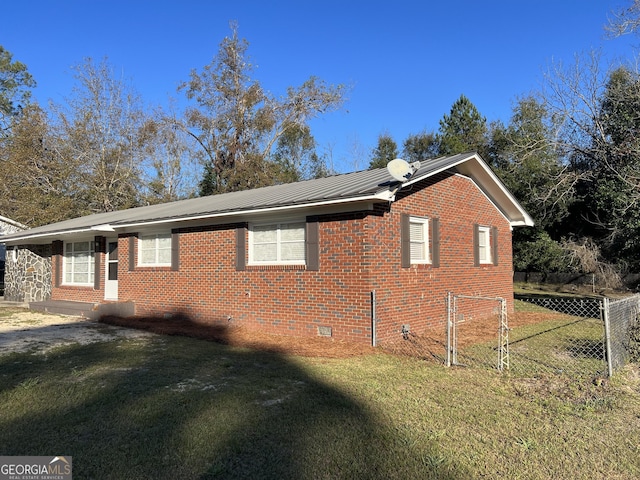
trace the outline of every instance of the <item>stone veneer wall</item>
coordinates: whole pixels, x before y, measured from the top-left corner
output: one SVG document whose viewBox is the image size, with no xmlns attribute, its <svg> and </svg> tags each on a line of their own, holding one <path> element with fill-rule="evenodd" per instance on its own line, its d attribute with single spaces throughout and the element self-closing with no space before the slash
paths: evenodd
<svg viewBox="0 0 640 480">
<path fill-rule="evenodd" d="M 5 235 L 16 232 L 21 231 L 21 228 L 11 223 L 3 222 L 5 221 L 0 220 L 0 235 Z M 5 254 L 6 248 L 4 244 L 0 244 L 0 260 L 5 260 Z"/>
<path fill-rule="evenodd" d="M 5 263 L 6 247 L 4 243 L 0 243 L 0 296 L 4 296 L 4 285 Z M 4 221 L 3 218 L 5 217 L 0 217 L 0 235 L 4 235 L 14 233 L 22 230 L 22 228 L 11 221 Z"/>
<path fill-rule="evenodd" d="M 19 247 L 14 260 L 12 251 L 8 249 L 5 270 L 5 287 L 4 298 L 8 301 L 24 302 L 24 303 L 47 300 L 51 297 L 52 279 L 51 245 L 31 245 Z"/>
</svg>

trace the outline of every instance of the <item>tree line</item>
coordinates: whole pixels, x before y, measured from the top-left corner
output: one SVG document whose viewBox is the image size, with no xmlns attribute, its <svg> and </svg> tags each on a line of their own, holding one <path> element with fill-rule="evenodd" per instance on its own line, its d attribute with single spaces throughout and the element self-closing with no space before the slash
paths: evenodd
<svg viewBox="0 0 640 480">
<path fill-rule="evenodd" d="M 518 271 L 549 272 L 573 272 L 579 274 L 593 274 L 602 286 L 621 287 L 621 277 L 628 272 L 640 272 L 640 74 L 636 69 L 636 58 L 627 63 L 606 64 L 598 51 L 577 57 L 572 65 L 556 64 L 545 77 L 543 89 L 518 99 L 507 124 L 500 121 L 488 122 L 466 96 L 462 94 L 440 121 L 438 130 L 410 135 L 402 142 L 402 150 L 388 133 L 381 134 L 371 155 L 370 168 L 380 167 L 399 155 L 410 162 L 451 154 L 476 151 L 483 157 L 537 223 L 533 228 L 516 229 L 513 233 L 514 269 Z M 630 7 L 615 12 L 605 29 L 611 37 L 640 32 L 640 0 L 632 0 Z"/>
<path fill-rule="evenodd" d="M 30 98 L 35 81 L 24 64 L 13 59 L 12 53 L 0 47 L 0 212 L 31 227 L 72 217 L 231 191 L 324 176 L 330 173 L 326 159 L 318 154 L 308 122 L 316 116 L 341 108 L 347 92 L 345 85 L 330 85 L 315 77 L 308 78 L 302 85 L 290 87 L 279 97 L 268 93 L 252 75 L 253 68 L 247 55 L 248 42 L 238 36 L 237 24 L 231 23 L 231 35 L 224 38 L 211 62 L 200 70 L 193 70 L 177 91 L 185 97 L 187 107 L 179 112 L 174 101 L 164 108 L 148 108 L 130 83 L 116 76 L 106 58 L 99 61 L 89 58 L 73 69 L 75 82 L 70 96 L 61 104 L 50 103 L 46 109 Z"/>
<path fill-rule="evenodd" d="M 223 39 L 211 63 L 193 72 L 178 88 L 190 105 L 180 113 L 175 106 L 147 110 L 131 85 L 115 76 L 107 61 L 86 60 L 75 69 L 76 86 L 64 105 L 49 104 L 47 110 L 30 99 L 35 82 L 24 64 L 13 60 L 11 53 L 0 46 L 0 214 L 32 226 L 87 214 L 332 175 L 326 158 L 319 154 L 308 121 L 343 106 L 348 90 L 344 85 L 329 85 L 314 76 L 279 98 L 265 91 L 252 75 L 253 68 L 247 55 L 248 42 L 238 36 L 237 25 L 231 23 L 231 35 Z M 409 134 L 400 147 L 388 133 L 381 134 L 370 158 L 370 168 L 379 168 L 400 155 L 409 162 L 476 150 L 537 222 L 533 228 L 514 229 L 514 269 L 524 271 L 593 273 L 612 287 L 626 271 L 640 272 L 640 76 L 632 64 L 603 65 L 602 57 L 594 53 L 577 58 L 572 66 L 555 65 L 544 78 L 544 89 L 516 100 L 509 122 L 488 121 L 464 94 L 440 120 L 438 130 Z M 640 14 L 640 0 L 633 0 L 631 7 L 617 13 L 608 28 L 613 36 L 637 31 Z"/>
<path fill-rule="evenodd" d="M 513 107 L 512 116 L 507 124 L 500 121 L 487 122 L 470 100 L 462 94 L 440 121 L 438 130 L 410 135 L 404 140 L 401 152 L 390 134 L 381 134 L 371 156 L 370 168 L 378 168 L 399 155 L 409 162 L 446 155 L 476 151 L 483 157 L 537 223 L 534 227 L 514 230 L 514 269 L 520 271 L 593 273 L 607 286 L 619 286 L 621 276 L 629 271 L 640 272 L 640 73 L 622 64 L 601 72 L 601 58 L 592 53 L 567 70 L 557 67 L 547 79 L 548 90 L 520 98 Z"/>
</svg>

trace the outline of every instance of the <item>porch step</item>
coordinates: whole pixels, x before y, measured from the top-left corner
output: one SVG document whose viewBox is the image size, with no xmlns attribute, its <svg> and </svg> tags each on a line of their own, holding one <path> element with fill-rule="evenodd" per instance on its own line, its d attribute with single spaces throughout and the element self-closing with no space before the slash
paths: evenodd
<svg viewBox="0 0 640 480">
<path fill-rule="evenodd" d="M 4 296 L 0 296 L 0 308 L 9 308 L 13 307 L 24 308 L 29 308 L 29 307 L 28 303 L 22 302 L 10 301 L 4 300 Z"/>
<path fill-rule="evenodd" d="M 29 307 L 31 310 L 49 313 L 74 316 L 78 316 L 93 320 L 97 320 L 104 315 L 130 316 L 134 315 L 134 304 L 129 302 L 94 303 L 88 302 L 53 300 L 47 300 L 49 301 L 30 302 Z"/>
<path fill-rule="evenodd" d="M 49 300 L 47 301 L 30 302 L 29 307 L 31 310 L 49 313 L 74 316 L 78 316 L 91 319 L 95 319 L 99 318 L 98 311 L 99 304 L 88 302 L 66 301 L 53 301 Z"/>
</svg>

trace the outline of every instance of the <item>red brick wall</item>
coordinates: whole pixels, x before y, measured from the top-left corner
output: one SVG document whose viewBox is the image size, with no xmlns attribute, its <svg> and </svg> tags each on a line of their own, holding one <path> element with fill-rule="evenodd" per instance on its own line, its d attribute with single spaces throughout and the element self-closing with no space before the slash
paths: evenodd
<svg viewBox="0 0 640 480">
<path fill-rule="evenodd" d="M 370 337 L 370 308 L 366 278 L 362 274 L 359 263 L 364 243 L 365 233 L 361 227 L 364 215 L 350 215 L 320 222 L 320 271 L 308 271 L 302 266 L 247 266 L 243 272 L 235 269 L 235 224 L 213 228 L 190 229 L 180 232 L 180 270 L 136 268 L 132 272 L 122 271 L 119 276 L 120 299 L 135 301 L 137 314 L 160 315 L 179 311 L 199 320 L 228 322 L 281 334 L 304 336 L 318 336 L 318 327 L 331 327 L 333 337 L 346 340 L 363 341 Z M 120 265 L 128 264 L 127 249 L 120 248 Z"/>
<path fill-rule="evenodd" d="M 59 287 L 54 287 L 52 290 L 51 300 L 67 300 L 83 302 L 99 303 L 104 301 L 104 290 L 96 290 L 92 287 L 64 286 Z"/>
<path fill-rule="evenodd" d="M 511 230 L 510 224 L 495 208 L 483 193 L 467 177 L 442 175 L 413 186 L 413 191 L 400 193 L 389 214 L 383 218 L 372 218 L 372 235 L 385 241 L 378 242 L 371 256 L 378 274 L 372 277 L 371 288 L 376 290 L 378 323 L 377 334 L 381 342 L 401 338 L 402 324 L 409 324 L 411 332 L 420 333 L 432 327 L 445 329 L 447 314 L 447 293 L 505 298 L 508 302 L 508 309 L 513 309 Z M 413 265 L 409 268 L 401 268 L 399 224 L 402 213 L 440 219 L 440 266 L 436 268 L 430 265 Z M 475 223 L 498 228 L 498 264 L 474 266 L 473 227 Z"/>
<path fill-rule="evenodd" d="M 180 264 L 177 272 L 169 268 L 129 268 L 129 240 L 125 235 L 119 239 L 119 300 L 135 302 L 137 315 L 186 314 L 198 320 L 225 322 L 285 335 L 317 336 L 321 327 L 330 327 L 334 339 L 371 343 L 371 291 L 376 290 L 377 306 L 377 335 L 380 343 L 400 337 L 402 324 L 409 324 L 412 332 L 419 333 L 431 325 L 444 325 L 446 318 L 446 296 L 449 291 L 458 294 L 506 297 L 513 307 L 511 235 L 509 223 L 471 181 L 464 177 L 441 175 L 399 193 L 397 201 L 390 205 L 379 205 L 372 211 L 319 217 L 320 267 L 318 271 L 309 271 L 302 267 L 247 267 L 243 272 L 236 269 L 236 225 L 190 228 L 179 231 Z M 400 220 L 403 213 L 440 219 L 440 268 L 424 265 L 401 268 Z M 473 244 L 473 227 L 475 223 L 497 227 L 499 234 L 499 264 L 474 267 Z M 58 287 L 53 289 L 53 299 L 100 301 L 103 297 L 103 290 Z M 103 288 L 104 267 L 100 284 Z"/>
</svg>

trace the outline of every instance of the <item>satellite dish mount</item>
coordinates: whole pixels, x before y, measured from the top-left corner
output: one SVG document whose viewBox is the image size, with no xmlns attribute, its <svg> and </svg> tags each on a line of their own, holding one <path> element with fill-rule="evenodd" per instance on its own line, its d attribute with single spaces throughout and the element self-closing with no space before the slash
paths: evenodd
<svg viewBox="0 0 640 480">
<path fill-rule="evenodd" d="M 395 179 L 400 182 L 405 182 L 409 180 L 421 166 L 419 161 L 414 162 L 410 164 L 402 159 L 397 158 L 390 161 L 387 165 L 387 169 L 390 175 Z"/>
</svg>

